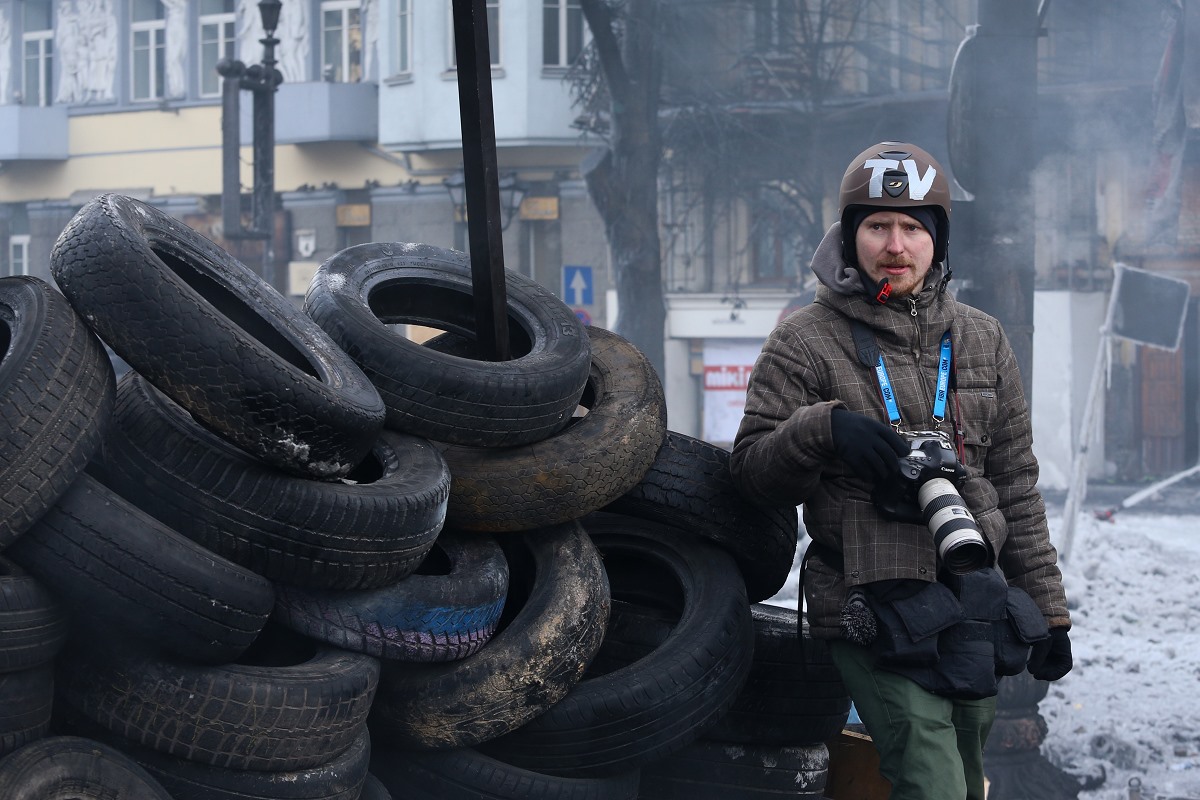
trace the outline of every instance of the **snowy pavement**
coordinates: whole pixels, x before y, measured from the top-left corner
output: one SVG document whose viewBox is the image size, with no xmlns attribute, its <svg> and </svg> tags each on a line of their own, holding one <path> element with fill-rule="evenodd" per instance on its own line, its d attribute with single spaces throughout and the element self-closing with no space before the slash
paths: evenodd
<svg viewBox="0 0 1200 800">
<path fill-rule="evenodd" d="M 1073 616 L 1072 640 L 1076 668 L 1051 688 L 1038 709 L 1050 728 L 1042 750 L 1049 760 L 1075 776 L 1106 776 L 1103 785 L 1079 794 L 1080 800 L 1128 800 L 1131 781 L 1139 781 L 1142 800 L 1186 798 L 1200 800 L 1200 493 L 1194 480 L 1169 494 L 1120 511 L 1109 522 L 1096 519 L 1094 512 L 1111 506 L 1090 495 L 1078 517 L 1069 559 L 1061 564 Z M 795 569 L 788 583 L 770 603 L 795 606 L 797 586 Z M 1051 501 L 1050 521 L 1052 538 L 1061 525 L 1061 506 Z"/>
</svg>

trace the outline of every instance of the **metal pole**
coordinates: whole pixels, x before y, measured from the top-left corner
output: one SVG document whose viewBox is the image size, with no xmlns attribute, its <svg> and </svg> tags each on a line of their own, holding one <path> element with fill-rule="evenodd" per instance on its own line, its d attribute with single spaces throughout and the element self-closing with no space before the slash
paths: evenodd
<svg viewBox="0 0 1200 800">
<path fill-rule="evenodd" d="M 222 60 L 217 66 L 217 71 L 222 77 L 222 218 L 225 238 L 229 240 L 239 237 L 242 232 L 242 225 L 240 213 L 240 133 L 239 126 L 241 81 L 245 71 L 244 63 L 234 60 Z"/>
<path fill-rule="evenodd" d="M 496 362 L 510 359 L 510 350 L 507 323 L 507 304 L 502 242 L 499 189 L 491 83 L 490 54 L 485 0 L 453 0 L 454 27 L 462 135 L 469 246 L 477 342 Z"/>
<path fill-rule="evenodd" d="M 1112 329 L 1114 323 L 1116 299 L 1121 285 L 1123 270 L 1118 267 L 1115 272 L 1104 323 L 1101 329 L 1093 371 L 1076 445 L 1071 477 L 1064 505 L 1063 517 L 1058 548 L 1060 556 L 1064 561 L 1069 560 L 1079 508 L 1087 494 L 1087 466 L 1089 449 L 1094 433 L 1097 400 L 1103 388 Z"/>
<path fill-rule="evenodd" d="M 248 69 L 247 79 L 254 96 L 253 105 L 253 147 L 254 155 L 253 228 L 263 238 L 262 275 L 267 284 L 275 285 L 273 248 L 275 199 L 274 184 L 274 105 L 275 93 L 282 77 L 275 68 L 274 48 L 279 41 L 270 30 L 261 42 L 264 46 L 263 62 Z"/>
</svg>

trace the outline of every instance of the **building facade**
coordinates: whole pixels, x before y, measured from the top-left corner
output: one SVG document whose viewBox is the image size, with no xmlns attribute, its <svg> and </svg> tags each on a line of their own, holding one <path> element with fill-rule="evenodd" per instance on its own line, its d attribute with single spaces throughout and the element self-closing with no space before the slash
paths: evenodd
<svg viewBox="0 0 1200 800">
<path fill-rule="evenodd" d="M 107 190 L 161 206 L 271 276 L 277 288 L 299 299 L 317 265 L 343 248 L 367 241 L 410 241 L 465 249 L 464 212 L 447 188 L 461 178 L 462 153 L 450 0 L 282 0 L 275 53 L 284 80 L 275 97 L 275 188 L 278 198 L 272 250 L 223 230 L 221 60 L 257 64 L 263 57 L 261 16 L 250 0 L 0 0 L 0 273 L 48 276 L 49 253 L 62 227 L 86 201 Z M 665 381 L 671 429 L 728 444 L 739 420 L 746 376 L 764 338 L 785 310 L 812 296 L 807 260 L 834 213 L 841 169 L 863 146 L 887 138 L 920 142 L 954 172 L 947 90 L 959 48 L 984 0 L 818 0 L 727 0 L 705 4 L 662 0 L 674 16 L 664 38 L 663 116 L 667 150 L 659 180 L 664 290 L 667 309 Z M 1196 90 L 1176 80 L 1183 133 L 1163 137 L 1168 81 L 1162 76 L 1175 17 L 1146 13 L 1140 0 L 1115 0 L 1098 14 L 1087 0 L 1049 2 L 1038 47 L 1038 107 L 1032 204 L 1036 238 L 1035 419 L 1047 479 L 1068 473 L 1106 295 L 1117 262 L 1180 276 L 1200 290 L 1200 257 Z M 498 162 L 504 180 L 518 189 L 504 216 L 505 264 L 556 291 L 584 320 L 605 326 L 616 315 L 603 224 L 588 195 L 579 164 L 603 136 L 602 110 L 578 104 L 569 72 L 590 43 L 579 0 L 487 0 Z M 1093 475 L 1165 473 L 1200 457 L 1197 323 L 1193 301 L 1181 350 L 1168 354 L 1126 344 L 1115 347 L 1103 446 L 1093 448 Z M 240 92 L 240 196 L 247 212 L 254 179 L 250 92 Z M 954 253 L 969 253 L 970 194 L 956 189 Z M 958 261 L 955 283 L 968 289 L 980 265 Z M 1200 48 L 1180 46 L 1185 76 Z M 1174 214 L 1169 237 L 1155 233 Z"/>
</svg>

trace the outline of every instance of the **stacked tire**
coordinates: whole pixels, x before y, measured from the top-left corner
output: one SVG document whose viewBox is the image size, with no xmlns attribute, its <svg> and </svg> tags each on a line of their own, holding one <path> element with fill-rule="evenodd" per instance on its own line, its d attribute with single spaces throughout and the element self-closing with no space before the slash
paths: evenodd
<svg viewBox="0 0 1200 800">
<path fill-rule="evenodd" d="M 0 592 L 0 684 L 37 653 L 43 703 L 0 724 L 0 784 L 47 757 L 29 749 L 46 741 L 78 761 L 126 759 L 111 771 L 113 784 L 150 785 L 175 799 L 374 800 L 387 797 L 692 797 L 700 759 L 725 797 L 755 797 L 775 786 L 824 786 L 823 740 L 844 723 L 848 700 L 816 645 L 792 653 L 798 623 L 761 604 L 783 587 L 796 546 L 796 510 L 751 507 L 733 491 L 726 451 L 667 429 L 661 382 L 642 353 L 613 332 L 584 327 L 558 298 L 519 274 L 507 275 L 507 327 L 512 358 L 496 363 L 474 338 L 471 272 L 464 254 L 425 245 L 378 243 L 348 248 L 321 265 L 300 310 L 220 248 L 151 206 L 121 195 L 104 195 L 85 206 L 60 235 L 50 266 L 63 295 L 36 279 L 0 279 L 0 308 L 14 345 L 0 365 L 0 395 L 11 433 L 0 449 L 5 519 L 0 520 L 0 589 L 8 572 L 35 587 L 11 610 Z M 400 324 L 424 324 L 445 332 L 421 346 L 399 334 Z M 5 626 L 9 612 L 42 620 L 39 636 Z M 104 345 L 132 368 L 116 382 Z M 751 753 L 750 761 L 715 757 L 732 745 Z M 36 364 L 23 372 L 14 351 Z"/>
</svg>

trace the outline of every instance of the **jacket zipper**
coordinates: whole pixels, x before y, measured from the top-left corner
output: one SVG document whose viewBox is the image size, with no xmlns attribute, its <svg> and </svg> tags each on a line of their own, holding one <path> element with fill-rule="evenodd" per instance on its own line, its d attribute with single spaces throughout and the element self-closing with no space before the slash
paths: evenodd
<svg viewBox="0 0 1200 800">
<path fill-rule="evenodd" d="M 910 315 L 914 318 L 918 316 L 917 306 L 917 302 L 916 298 L 910 295 L 907 299 L 908 299 L 910 306 Z"/>
</svg>

